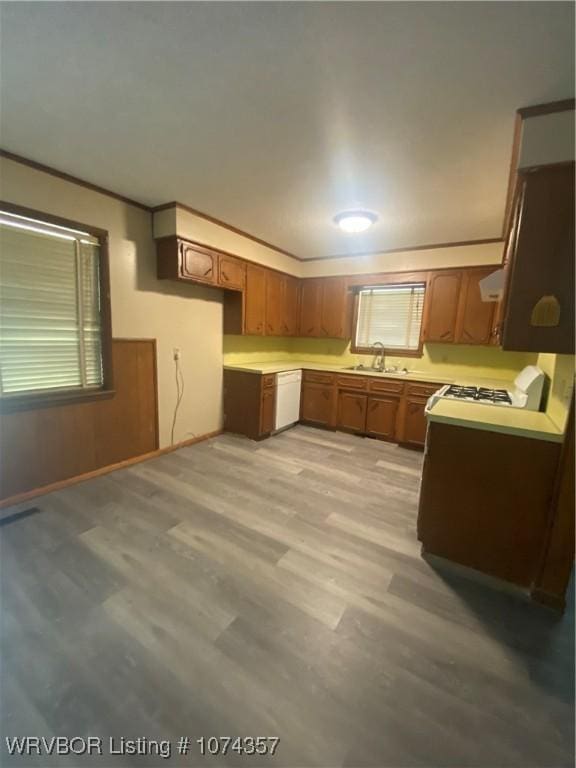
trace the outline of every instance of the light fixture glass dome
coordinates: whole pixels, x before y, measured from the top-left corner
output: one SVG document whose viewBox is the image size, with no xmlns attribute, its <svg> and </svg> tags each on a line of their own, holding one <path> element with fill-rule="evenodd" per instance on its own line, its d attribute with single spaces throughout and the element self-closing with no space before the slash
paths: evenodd
<svg viewBox="0 0 576 768">
<path fill-rule="evenodd" d="M 358 233 L 363 232 L 370 228 L 378 219 L 377 215 L 372 212 L 363 210 L 352 210 L 343 212 L 338 214 L 334 217 L 334 221 L 341 230 L 347 233 Z"/>
</svg>

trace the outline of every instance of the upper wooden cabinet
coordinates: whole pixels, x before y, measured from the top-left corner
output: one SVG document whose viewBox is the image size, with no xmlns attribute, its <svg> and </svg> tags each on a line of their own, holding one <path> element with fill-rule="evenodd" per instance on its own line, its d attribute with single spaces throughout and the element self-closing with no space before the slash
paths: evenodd
<svg viewBox="0 0 576 768">
<path fill-rule="evenodd" d="M 461 270 L 435 272 L 430 276 L 427 289 L 428 293 L 427 300 L 427 313 L 424 330 L 424 339 L 428 342 L 442 342 L 446 343 L 455 342 L 456 324 L 463 274 Z"/>
<path fill-rule="evenodd" d="M 482 279 L 498 269 L 498 265 L 486 267 L 480 267 L 432 272 L 429 277 L 426 316 L 424 322 L 423 334 L 425 342 L 454 343 L 477 345 L 486 345 L 497 343 L 496 332 L 497 302 L 482 302 L 479 283 Z"/>
<path fill-rule="evenodd" d="M 492 343 L 495 335 L 494 321 L 497 302 L 482 302 L 479 282 L 497 269 L 499 267 L 482 267 L 463 270 L 455 335 L 456 343 L 486 345 Z"/>
<path fill-rule="evenodd" d="M 323 278 L 322 285 L 321 331 L 324 336 L 332 338 L 347 338 L 347 288 L 345 278 Z"/>
<path fill-rule="evenodd" d="M 219 259 L 218 276 L 218 282 L 220 286 L 231 289 L 242 290 L 244 287 L 245 281 L 246 267 L 245 263 L 231 256 L 224 255 L 220 255 Z"/>
<path fill-rule="evenodd" d="M 573 354 L 575 341 L 574 280 L 574 231 L 574 163 L 543 167 L 519 175 L 520 184 L 516 220 L 509 242 L 509 264 L 502 335 L 502 347 L 511 350 Z"/>
<path fill-rule="evenodd" d="M 334 277 L 304 279 L 302 282 L 299 331 L 299 336 L 327 338 L 349 338 L 348 319 L 348 299 L 346 278 Z"/>
<path fill-rule="evenodd" d="M 296 278 L 284 275 L 283 300 L 283 311 L 284 309 L 283 327 L 286 336 L 295 336 L 298 334 L 298 325 L 300 298 L 300 281 Z"/>
<path fill-rule="evenodd" d="M 319 279 L 306 279 L 302 281 L 299 326 L 299 335 L 306 337 L 318 337 L 322 336 L 321 325 L 322 299 L 322 281 Z"/>
<path fill-rule="evenodd" d="M 266 270 L 266 298 L 265 302 L 266 310 L 265 334 L 272 336 L 282 336 L 286 334 L 283 331 L 283 299 L 284 285 L 283 276 L 279 273 L 270 270 Z"/>
<path fill-rule="evenodd" d="M 157 240 L 157 275 L 159 279 L 174 279 L 180 281 L 207 284 L 232 290 L 243 291 L 246 267 L 244 262 L 232 256 L 174 236 Z"/>
<path fill-rule="evenodd" d="M 266 301 L 266 270 L 262 267 L 252 264 L 246 264 L 246 288 L 244 296 L 244 317 L 242 323 L 242 313 L 240 313 L 239 323 L 234 333 L 243 333 L 249 335 L 265 335 Z M 225 303 L 225 320 L 227 308 Z"/>
</svg>

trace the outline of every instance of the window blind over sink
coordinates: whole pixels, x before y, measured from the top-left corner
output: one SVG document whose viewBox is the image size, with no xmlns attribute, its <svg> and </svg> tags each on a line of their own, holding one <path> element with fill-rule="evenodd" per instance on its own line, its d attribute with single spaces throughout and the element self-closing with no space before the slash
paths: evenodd
<svg viewBox="0 0 576 768">
<path fill-rule="evenodd" d="M 5 395 L 50 390 L 61 390 L 101 387 L 103 380 L 100 317 L 99 274 L 99 241 L 90 234 L 0 211 L 0 394 Z"/>
<path fill-rule="evenodd" d="M 377 343 L 382 344 L 386 349 L 415 350 L 419 349 L 425 288 L 425 283 L 413 283 L 372 287 L 363 289 L 359 292 L 358 303 L 358 311 L 355 342 L 357 348 L 368 348 Z"/>
</svg>

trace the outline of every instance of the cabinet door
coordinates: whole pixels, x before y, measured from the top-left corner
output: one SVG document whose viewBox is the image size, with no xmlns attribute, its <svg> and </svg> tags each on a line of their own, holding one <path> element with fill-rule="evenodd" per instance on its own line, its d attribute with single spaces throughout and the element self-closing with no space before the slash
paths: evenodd
<svg viewBox="0 0 576 768">
<path fill-rule="evenodd" d="M 427 422 L 425 414 L 426 399 L 407 396 L 405 403 L 405 407 L 403 423 L 401 433 L 401 442 L 415 446 L 424 447 L 426 438 Z"/>
<path fill-rule="evenodd" d="M 328 278 L 323 281 L 322 290 L 322 301 L 320 329 L 322 336 L 334 338 L 346 338 L 347 312 L 347 298 L 346 283 L 344 278 Z"/>
<path fill-rule="evenodd" d="M 220 255 L 219 260 L 218 282 L 220 286 L 231 289 L 242 290 L 244 286 L 245 267 L 244 263 L 232 257 Z"/>
<path fill-rule="evenodd" d="M 332 415 L 334 391 L 333 387 L 329 385 L 312 383 L 304 383 L 302 389 L 301 412 L 301 419 L 309 423 L 326 426 L 330 424 L 332 420 Z"/>
<path fill-rule="evenodd" d="M 298 279 L 286 276 L 284 280 L 284 295 L 283 308 L 284 316 L 282 326 L 283 324 L 284 335 L 291 336 L 296 336 L 298 332 L 299 296 L 299 283 Z"/>
<path fill-rule="evenodd" d="M 366 426 L 367 395 L 363 394 L 347 392 L 340 392 L 338 400 L 338 415 L 337 426 L 343 429 L 361 433 L 365 432 Z"/>
<path fill-rule="evenodd" d="M 366 420 L 366 430 L 367 434 L 387 440 L 394 440 L 396 437 L 396 428 L 398 412 L 400 402 L 400 398 L 382 396 L 374 397 L 370 396 L 368 400 Z"/>
<path fill-rule="evenodd" d="M 260 433 L 263 435 L 268 434 L 273 431 L 275 426 L 276 396 L 276 387 L 270 387 L 262 389 L 261 412 L 261 416 Z"/>
<path fill-rule="evenodd" d="M 430 278 L 428 288 L 427 314 L 424 337 L 427 342 L 454 342 L 455 338 L 457 314 L 462 278 L 462 271 L 448 271 L 444 272 L 433 273 Z"/>
<path fill-rule="evenodd" d="M 321 327 L 322 301 L 322 281 L 318 279 L 305 279 L 302 283 L 300 302 L 300 308 L 299 335 L 305 337 L 318 337 L 322 336 Z"/>
<path fill-rule="evenodd" d="M 247 264 L 246 269 L 246 284 L 244 302 L 244 333 L 248 335 L 264 335 L 266 296 L 266 269 L 252 264 Z"/>
<path fill-rule="evenodd" d="M 279 273 L 270 270 L 266 270 L 266 310 L 265 335 L 276 336 L 280 336 L 284 335 L 282 323 L 284 311 L 283 307 L 284 301 L 284 283 L 283 276 Z"/>
<path fill-rule="evenodd" d="M 494 267 L 475 269 L 467 269 L 463 274 L 455 342 L 466 344 L 490 344 L 492 337 L 494 316 L 497 302 L 482 302 L 479 282 L 500 267 L 496 265 Z"/>
<path fill-rule="evenodd" d="M 196 281 L 214 284 L 216 282 L 217 254 L 208 250 L 200 248 L 194 245 L 183 242 L 180 243 L 181 265 L 181 269 L 182 277 L 194 279 Z"/>
<path fill-rule="evenodd" d="M 521 209 L 511 261 L 502 338 L 503 349 L 511 350 L 574 354 L 575 332 L 574 287 L 575 276 L 574 197 L 574 163 L 536 169 L 523 175 L 521 198 Z"/>
</svg>

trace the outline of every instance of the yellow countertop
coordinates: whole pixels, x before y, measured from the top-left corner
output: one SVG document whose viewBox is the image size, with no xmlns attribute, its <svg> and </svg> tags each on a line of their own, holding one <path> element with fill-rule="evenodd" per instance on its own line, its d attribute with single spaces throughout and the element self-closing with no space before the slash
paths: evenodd
<svg viewBox="0 0 576 768">
<path fill-rule="evenodd" d="M 442 384 L 453 384 L 481 386 L 492 388 L 510 388 L 514 385 L 511 380 L 461 377 L 454 378 L 410 369 L 409 373 L 379 372 L 370 369 L 360 370 L 351 370 L 345 366 L 300 360 L 294 361 L 280 361 L 249 363 L 239 363 L 223 365 L 225 370 L 236 370 L 261 374 L 268 374 L 294 370 L 311 370 L 331 372 L 349 375 L 370 376 L 403 380 L 427 382 Z"/>
<path fill-rule="evenodd" d="M 563 442 L 563 430 L 545 413 L 501 406 L 485 405 L 448 399 L 440 399 L 428 414 L 429 420 L 471 428 L 485 430 L 555 442 Z M 459 376 L 452 378 L 414 370 L 404 374 L 380 373 L 370 370 L 351 370 L 341 365 L 334 365 L 303 360 L 226 364 L 224 369 L 263 374 L 267 374 L 295 370 L 311 370 L 332 372 L 350 375 L 373 376 L 403 380 L 465 385 L 513 389 L 513 381 L 476 377 L 472 378 Z"/>
<path fill-rule="evenodd" d="M 434 405 L 428 414 L 429 421 L 482 430 L 489 431 L 554 442 L 563 442 L 563 431 L 545 413 L 510 407 L 486 405 L 442 398 Z"/>
<path fill-rule="evenodd" d="M 261 374 L 267 374 L 295 370 L 314 370 L 364 376 L 376 376 L 386 378 L 396 378 L 402 380 L 445 383 L 453 383 L 453 379 L 442 377 L 434 376 L 427 372 L 411 371 L 407 374 L 390 372 L 382 373 L 369 369 L 365 370 L 351 370 L 343 366 L 317 363 L 309 361 L 273 361 L 275 362 L 244 363 L 224 365 L 224 370 L 236 370 Z"/>
</svg>

